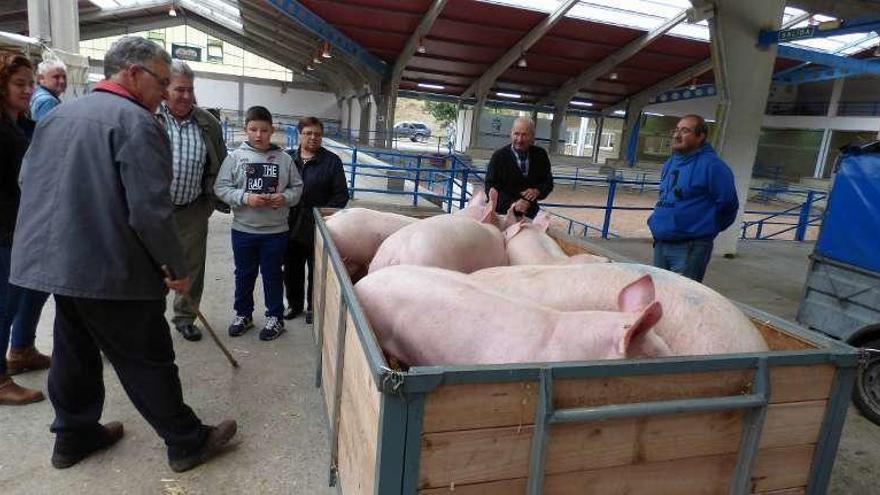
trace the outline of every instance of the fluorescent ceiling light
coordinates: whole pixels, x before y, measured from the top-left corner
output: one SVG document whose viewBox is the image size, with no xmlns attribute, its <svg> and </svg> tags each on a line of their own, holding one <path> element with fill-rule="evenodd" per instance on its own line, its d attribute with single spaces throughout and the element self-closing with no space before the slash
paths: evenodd
<svg viewBox="0 0 880 495">
<path fill-rule="evenodd" d="M 576 106 L 589 107 L 594 106 L 592 102 L 581 101 L 577 100 L 571 100 L 570 105 Z"/>
<path fill-rule="evenodd" d="M 666 115 L 664 114 L 652 112 L 645 112 L 644 111 L 645 115 L 652 116 L 663 117 Z"/>
<path fill-rule="evenodd" d="M 421 88 L 428 89 L 441 90 L 445 89 L 445 86 L 441 85 L 425 83 L 418 83 L 417 86 Z"/>
<path fill-rule="evenodd" d="M 521 99 L 523 95 L 515 93 L 500 92 L 496 92 L 496 95 L 500 97 L 515 99 Z"/>
<path fill-rule="evenodd" d="M 626 114 L 627 113 L 623 110 L 617 110 L 613 112 L 615 116 L 616 115 L 622 116 Z"/>
</svg>

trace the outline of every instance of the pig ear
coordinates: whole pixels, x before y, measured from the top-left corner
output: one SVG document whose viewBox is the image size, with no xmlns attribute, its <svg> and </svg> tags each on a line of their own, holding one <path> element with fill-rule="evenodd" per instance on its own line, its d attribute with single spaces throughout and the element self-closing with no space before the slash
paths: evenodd
<svg viewBox="0 0 880 495">
<path fill-rule="evenodd" d="M 488 195 L 488 197 L 489 201 L 497 204 L 498 196 L 499 194 L 496 188 L 490 188 Z"/>
<path fill-rule="evenodd" d="M 515 223 L 504 230 L 504 234 L 505 242 L 508 242 L 515 236 L 520 232 L 523 226 L 524 222 L 522 220 Z"/>
<path fill-rule="evenodd" d="M 485 204 L 487 200 L 485 192 L 482 190 L 477 191 L 479 192 L 474 193 L 471 199 L 468 203 L 468 207 L 474 205 L 476 206 Z"/>
<path fill-rule="evenodd" d="M 532 222 L 532 224 L 542 232 L 546 232 L 550 225 L 551 221 L 550 214 L 544 211 L 540 211 Z"/>
<path fill-rule="evenodd" d="M 647 273 L 623 288 L 618 295 L 618 309 L 623 312 L 635 312 L 640 311 L 646 307 L 655 300 L 655 287 L 652 278 Z"/>
<path fill-rule="evenodd" d="M 655 339 L 652 341 L 649 335 L 654 333 L 651 330 L 659 321 L 662 316 L 662 307 L 659 301 L 654 301 L 644 309 L 637 319 L 626 329 L 623 336 L 618 344 L 618 351 L 621 356 L 633 356 L 638 348 L 643 348 L 643 345 L 652 343 L 659 346 Z M 661 339 L 662 345 L 656 349 L 649 351 L 655 355 L 669 355 L 669 349 Z"/>
</svg>

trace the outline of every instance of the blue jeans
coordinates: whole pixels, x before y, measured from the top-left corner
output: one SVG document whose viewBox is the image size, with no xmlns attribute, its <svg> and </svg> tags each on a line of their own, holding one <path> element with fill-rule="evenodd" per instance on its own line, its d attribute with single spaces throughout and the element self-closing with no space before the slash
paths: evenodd
<svg viewBox="0 0 880 495">
<path fill-rule="evenodd" d="M 288 241 L 288 232 L 276 234 L 253 234 L 232 230 L 231 234 L 235 268 L 235 294 L 234 309 L 238 316 L 251 316 L 254 309 L 253 292 L 258 272 L 262 275 L 267 317 L 282 318 L 284 310 L 282 264 Z"/>
<path fill-rule="evenodd" d="M 11 263 L 11 246 L 0 246 L 0 375 L 6 374 L 7 370 L 7 366 L 6 355 L 10 340 L 10 333 L 12 320 L 17 308 L 16 307 L 18 299 L 17 293 L 20 288 L 9 284 L 10 269 Z"/>
<path fill-rule="evenodd" d="M 713 239 L 696 239 L 687 241 L 673 242 L 656 240 L 654 244 L 654 266 L 672 271 L 699 282 L 703 280 L 710 259 L 713 247 Z"/>
</svg>

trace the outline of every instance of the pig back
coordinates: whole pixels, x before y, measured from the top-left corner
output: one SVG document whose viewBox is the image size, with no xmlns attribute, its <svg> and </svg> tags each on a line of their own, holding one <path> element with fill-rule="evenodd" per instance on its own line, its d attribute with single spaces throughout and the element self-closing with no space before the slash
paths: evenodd
<svg viewBox="0 0 880 495">
<path fill-rule="evenodd" d="M 493 225 L 477 222 L 465 216 L 447 215 L 438 215 L 404 227 L 387 238 L 379 248 L 369 268 L 370 273 L 389 266 L 400 265 L 415 265 L 442 268 L 463 273 L 469 273 L 488 267 L 503 265 L 507 263 L 503 234 Z"/>
<path fill-rule="evenodd" d="M 350 276 L 354 276 L 359 271 L 365 271 L 375 255 L 383 241 L 403 227 L 417 222 L 416 218 L 409 217 L 402 215 L 377 211 L 364 208 L 349 208 L 340 211 L 326 218 L 325 222 L 329 233 L 346 266 Z"/>
<path fill-rule="evenodd" d="M 654 281 L 657 299 L 663 306 L 663 317 L 653 329 L 666 343 L 674 355 L 695 355 L 765 351 L 769 349 L 760 333 L 740 309 L 728 299 L 704 285 L 669 271 L 646 265 L 622 263 L 598 263 L 594 264 L 554 266 L 516 266 L 492 268 L 473 273 L 471 277 L 488 287 L 503 293 L 512 294 L 527 292 L 536 302 L 561 311 L 603 310 L 612 312 L 618 308 L 618 295 L 623 288 L 641 275 L 648 274 Z"/>
</svg>

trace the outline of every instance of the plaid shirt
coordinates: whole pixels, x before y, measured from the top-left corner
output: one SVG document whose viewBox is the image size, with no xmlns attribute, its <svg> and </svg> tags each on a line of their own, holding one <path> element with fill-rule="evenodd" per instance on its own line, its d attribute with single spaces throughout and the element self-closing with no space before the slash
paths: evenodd
<svg viewBox="0 0 880 495">
<path fill-rule="evenodd" d="M 173 156 L 172 164 L 173 168 L 173 177 L 170 190 L 172 201 L 176 206 L 185 206 L 196 200 L 202 193 L 202 181 L 207 155 L 207 149 L 200 129 L 191 115 L 181 122 L 173 116 L 164 102 L 160 109 L 165 114 L 166 129 L 171 145 Z"/>
</svg>

